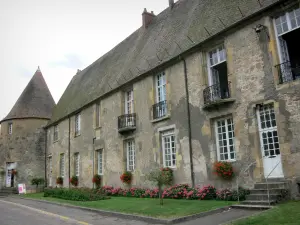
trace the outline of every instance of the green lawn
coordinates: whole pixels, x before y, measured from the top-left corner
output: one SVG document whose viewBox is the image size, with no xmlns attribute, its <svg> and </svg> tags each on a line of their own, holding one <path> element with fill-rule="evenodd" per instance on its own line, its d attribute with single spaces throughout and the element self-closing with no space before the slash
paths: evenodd
<svg viewBox="0 0 300 225">
<path fill-rule="evenodd" d="M 300 201 L 292 201 L 287 203 L 283 203 L 278 205 L 272 209 L 261 213 L 261 214 L 244 219 L 230 224 L 237 225 L 299 225 L 300 223 Z"/>
<path fill-rule="evenodd" d="M 237 202 L 232 202 L 209 200 L 186 200 L 164 199 L 164 205 L 162 206 L 159 205 L 159 199 L 140 198 L 124 197 L 112 197 L 111 199 L 98 201 L 82 202 L 71 201 L 48 197 L 43 197 L 43 193 L 36 194 L 32 194 L 22 195 L 24 197 L 44 200 L 75 205 L 80 206 L 93 208 L 119 212 L 132 214 L 136 214 L 149 216 L 163 218 L 173 218 L 190 215 L 234 204 Z"/>
</svg>

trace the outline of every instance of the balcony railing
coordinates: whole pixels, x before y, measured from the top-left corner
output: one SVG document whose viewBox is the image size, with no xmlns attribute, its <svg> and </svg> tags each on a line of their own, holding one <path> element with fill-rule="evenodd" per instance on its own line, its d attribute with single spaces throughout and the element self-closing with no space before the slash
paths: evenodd
<svg viewBox="0 0 300 225">
<path fill-rule="evenodd" d="M 231 98 L 230 87 L 230 82 L 228 82 L 228 85 L 221 85 L 218 83 L 208 87 L 204 89 L 203 94 L 204 100 L 204 104 L 207 105 L 214 103 L 220 100 L 225 99 Z"/>
<path fill-rule="evenodd" d="M 292 66 L 291 62 L 286 62 L 275 66 L 278 71 L 279 77 L 279 82 L 280 84 L 292 81 L 298 79 L 300 79 L 300 63 L 296 66 Z"/>
<path fill-rule="evenodd" d="M 167 115 L 167 101 L 162 101 L 158 103 L 153 105 L 152 107 L 153 115 L 153 119 L 158 119 L 163 117 Z"/>
<path fill-rule="evenodd" d="M 119 132 L 127 131 L 131 130 L 135 130 L 136 128 L 136 114 L 134 113 L 132 114 L 128 114 L 122 115 L 118 117 L 118 126 Z"/>
</svg>

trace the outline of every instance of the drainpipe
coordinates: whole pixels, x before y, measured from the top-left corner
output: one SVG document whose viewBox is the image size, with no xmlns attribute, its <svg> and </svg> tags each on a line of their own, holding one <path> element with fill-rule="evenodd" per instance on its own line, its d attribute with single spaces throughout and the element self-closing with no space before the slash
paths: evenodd
<svg viewBox="0 0 300 225">
<path fill-rule="evenodd" d="M 189 103 L 189 98 L 188 83 L 187 70 L 186 61 L 183 57 L 182 59 L 184 67 L 185 88 L 186 94 L 186 103 L 187 109 L 188 127 L 189 145 L 190 164 L 192 187 L 196 186 L 195 185 L 194 173 L 193 160 L 193 155 L 192 142 L 191 119 Z"/>
<path fill-rule="evenodd" d="M 93 158 L 92 156 L 93 161 L 92 165 L 93 171 L 93 178 L 95 174 L 95 171 L 94 166 L 95 168 L 94 163 L 95 159 L 94 161 L 95 153 L 95 141 L 96 137 L 94 137 L 93 140 L 93 153 L 92 151 Z M 94 185 L 95 185 L 93 182 L 93 188 L 94 190 Z"/>
<path fill-rule="evenodd" d="M 68 179 L 69 189 L 70 187 L 70 181 L 69 183 L 70 177 L 70 166 L 71 168 L 70 163 L 71 163 L 70 160 L 70 153 L 71 147 L 70 143 L 71 133 L 70 128 L 71 130 L 71 120 L 69 116 L 69 130 L 68 145 L 68 156 L 69 164 L 68 175 L 69 181 Z"/>
<path fill-rule="evenodd" d="M 48 133 L 47 129 L 44 128 L 45 132 L 45 187 L 47 187 L 47 131 Z"/>
</svg>

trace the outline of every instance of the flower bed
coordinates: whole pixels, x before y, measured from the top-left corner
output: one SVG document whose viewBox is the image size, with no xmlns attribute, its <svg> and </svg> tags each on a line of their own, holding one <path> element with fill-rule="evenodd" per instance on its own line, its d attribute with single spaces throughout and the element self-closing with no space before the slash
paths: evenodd
<svg viewBox="0 0 300 225">
<path fill-rule="evenodd" d="M 59 188 L 48 188 L 44 190 L 44 197 L 51 197 L 63 199 L 67 200 L 80 201 L 93 201 L 100 200 L 109 199 L 109 197 L 101 195 L 102 194 L 96 193 L 93 189 L 83 188 L 73 188 L 69 189 Z"/>
<path fill-rule="evenodd" d="M 197 187 L 193 188 L 186 184 L 179 184 L 164 189 L 163 194 L 162 192 L 162 197 L 166 199 L 187 199 L 204 200 L 208 200 L 215 199 L 219 200 L 236 201 L 237 199 L 237 190 L 223 189 L 217 191 L 215 187 L 211 185 L 205 186 L 201 188 Z M 113 186 L 104 186 L 97 190 L 97 193 L 101 194 L 99 195 L 116 196 L 134 197 L 141 198 L 159 198 L 159 189 L 132 188 L 128 189 L 116 188 L 111 187 Z M 240 200 L 244 200 L 246 195 L 250 193 L 247 189 L 239 188 Z"/>
</svg>

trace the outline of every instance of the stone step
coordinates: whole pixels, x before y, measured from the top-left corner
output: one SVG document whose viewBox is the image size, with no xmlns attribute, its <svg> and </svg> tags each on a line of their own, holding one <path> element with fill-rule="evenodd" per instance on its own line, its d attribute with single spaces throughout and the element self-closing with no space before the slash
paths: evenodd
<svg viewBox="0 0 300 225">
<path fill-rule="evenodd" d="M 286 182 L 272 182 L 268 183 L 262 182 L 264 183 L 255 183 L 254 188 L 255 189 L 287 189 L 288 187 L 288 183 Z"/>
<path fill-rule="evenodd" d="M 274 205 L 278 202 L 275 200 L 270 200 L 270 204 L 269 203 L 267 200 L 246 200 L 241 203 L 244 205 L 263 205 L 263 206 L 268 205 Z"/>
<path fill-rule="evenodd" d="M 238 208 L 257 210 L 266 210 L 274 207 L 267 205 L 249 205 L 241 204 L 239 205 L 233 205 L 230 207 L 234 208 Z"/>
<path fill-rule="evenodd" d="M 250 189 L 250 194 L 268 194 L 268 190 L 266 189 L 252 189 L 251 191 Z M 269 189 L 269 194 L 276 194 L 280 195 L 282 194 L 282 190 L 283 191 L 286 189 L 273 188 L 271 189 Z"/>
<path fill-rule="evenodd" d="M 266 194 L 251 194 L 247 196 L 246 195 L 246 200 L 268 200 L 268 195 Z M 280 195 L 274 194 L 270 194 L 269 197 L 270 200 L 274 200 L 277 201 L 280 197 Z"/>
</svg>

